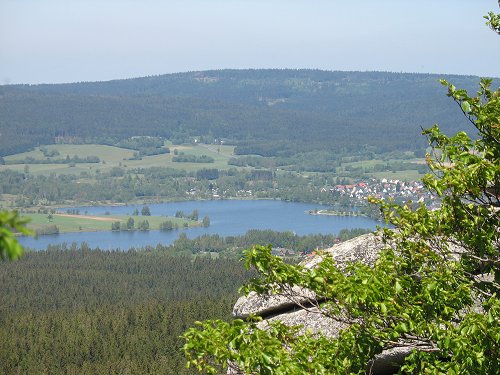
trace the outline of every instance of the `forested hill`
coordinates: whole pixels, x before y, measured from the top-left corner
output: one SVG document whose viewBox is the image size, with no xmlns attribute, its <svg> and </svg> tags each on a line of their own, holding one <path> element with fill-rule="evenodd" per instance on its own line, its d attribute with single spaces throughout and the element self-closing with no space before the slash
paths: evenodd
<svg viewBox="0 0 500 375">
<path fill-rule="evenodd" d="M 443 95 L 444 89 L 438 82 L 438 78 L 446 78 L 457 86 L 475 90 L 479 77 L 375 72 L 333 72 L 314 70 L 221 70 L 217 71 L 192 72 L 104 82 L 45 85 L 18 85 L 0 86 L 0 156 L 25 150 L 38 144 L 51 144 L 56 137 L 65 136 L 91 140 L 120 139 L 136 135 L 150 135 L 181 139 L 197 136 L 222 139 L 237 145 L 236 152 L 241 154 L 286 155 L 317 150 L 348 152 L 362 149 L 377 152 L 392 150 L 416 150 L 424 147 L 425 141 L 420 135 L 420 127 L 428 127 L 437 122 L 446 130 L 456 130 L 465 123 L 451 101 Z"/>
</svg>

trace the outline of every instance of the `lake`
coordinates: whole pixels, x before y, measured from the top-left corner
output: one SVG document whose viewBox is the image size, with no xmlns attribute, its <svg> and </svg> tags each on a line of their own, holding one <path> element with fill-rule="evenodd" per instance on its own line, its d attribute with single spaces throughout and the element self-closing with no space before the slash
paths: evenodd
<svg viewBox="0 0 500 375">
<path fill-rule="evenodd" d="M 200 219 L 207 215 L 210 219 L 210 227 L 206 228 L 200 227 L 167 231 L 99 232 L 71 233 L 41 236 L 36 239 L 31 237 L 18 238 L 21 245 L 37 250 L 45 249 L 48 245 L 66 243 L 70 244 L 74 242 L 78 244 L 85 242 L 92 248 L 98 247 L 102 249 L 128 249 L 132 247 L 140 247 L 148 245 L 155 246 L 159 243 L 166 245 L 170 244 L 176 240 L 181 232 L 185 232 L 190 239 L 205 234 L 218 234 L 223 237 L 230 236 L 242 235 L 251 229 L 270 229 L 276 231 L 291 231 L 298 235 L 315 234 L 337 234 L 343 229 L 361 228 L 374 229 L 380 222 L 364 217 L 309 215 L 308 210 L 328 208 L 320 205 L 272 200 L 217 200 L 213 201 L 200 201 L 174 202 L 148 205 L 152 215 L 158 216 L 162 215 L 173 216 L 180 210 L 187 214 L 198 209 Z M 136 208 L 140 211 L 143 205 L 129 205 L 125 206 L 113 206 L 69 207 L 80 210 L 80 214 L 97 215 L 103 215 L 108 211 L 111 215 L 118 214 L 131 215 Z"/>
</svg>

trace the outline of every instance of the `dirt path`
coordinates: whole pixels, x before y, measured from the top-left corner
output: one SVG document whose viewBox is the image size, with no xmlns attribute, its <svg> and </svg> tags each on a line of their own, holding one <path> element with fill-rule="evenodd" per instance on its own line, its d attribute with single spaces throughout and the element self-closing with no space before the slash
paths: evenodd
<svg viewBox="0 0 500 375">
<path fill-rule="evenodd" d="M 115 221 L 118 219 L 114 218 L 112 218 L 93 216 L 82 215 L 66 214 L 54 214 L 55 216 L 68 217 L 78 218 L 94 220 L 99 221 Z"/>
</svg>

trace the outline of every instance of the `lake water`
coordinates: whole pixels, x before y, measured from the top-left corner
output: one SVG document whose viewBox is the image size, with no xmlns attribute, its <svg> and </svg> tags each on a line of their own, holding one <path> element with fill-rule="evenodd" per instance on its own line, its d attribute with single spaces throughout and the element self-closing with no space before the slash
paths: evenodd
<svg viewBox="0 0 500 375">
<path fill-rule="evenodd" d="M 140 247 L 148 245 L 155 246 L 159 243 L 166 245 L 170 244 L 176 240 L 181 232 L 185 232 L 190 239 L 205 234 L 218 234 L 223 237 L 241 235 L 252 229 L 269 229 L 277 231 L 292 231 L 298 235 L 315 234 L 337 234 L 342 229 L 362 228 L 375 229 L 378 221 L 363 217 L 352 217 L 313 215 L 308 214 L 309 210 L 327 208 L 320 205 L 270 200 L 218 200 L 214 201 L 196 201 L 149 204 L 151 214 L 157 216 L 163 215 L 172 216 L 179 210 L 187 214 L 198 209 L 200 219 L 207 215 L 210 219 L 210 227 L 206 228 L 201 227 L 175 230 L 166 232 L 157 230 L 151 231 L 115 232 L 108 231 L 102 232 L 70 233 L 41 236 L 36 239 L 31 237 L 23 237 L 19 239 L 21 245 L 34 249 L 45 249 L 49 244 L 74 243 L 80 244 L 85 241 L 91 248 L 98 247 L 102 249 L 128 249 L 132 247 Z M 141 212 L 142 205 L 120 206 L 71 207 L 89 215 L 103 215 L 108 211 L 111 215 L 118 214 L 131 215 L 136 208 Z"/>
</svg>

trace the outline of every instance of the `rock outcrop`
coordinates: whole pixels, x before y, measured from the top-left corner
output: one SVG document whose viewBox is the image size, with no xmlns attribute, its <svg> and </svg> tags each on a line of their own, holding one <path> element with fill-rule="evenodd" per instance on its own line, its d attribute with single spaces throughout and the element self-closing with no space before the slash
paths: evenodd
<svg viewBox="0 0 500 375">
<path fill-rule="evenodd" d="M 273 315 L 295 309 L 303 304 L 307 304 L 308 300 L 315 297 L 311 291 L 301 288 L 293 287 L 288 295 L 262 295 L 252 292 L 247 296 L 240 297 L 233 308 L 233 317 L 246 318 L 251 314 L 267 317 Z M 336 262 L 338 267 L 342 269 L 346 265 L 350 262 L 360 261 L 368 265 L 374 264 L 383 245 L 382 240 L 373 234 L 367 234 L 347 241 L 324 250 L 324 254 L 329 254 Z M 323 260 L 323 255 L 316 255 L 300 264 L 306 268 L 314 268 Z"/>
<path fill-rule="evenodd" d="M 287 295 L 262 295 L 252 292 L 248 296 L 240 297 L 233 308 L 233 316 L 239 318 L 247 318 L 251 313 L 265 318 L 259 324 L 264 330 L 268 321 L 278 320 L 287 325 L 302 325 L 302 333 L 307 330 L 314 333 L 320 333 L 328 337 L 336 337 L 347 325 L 324 315 L 311 302 L 315 297 L 313 292 L 294 286 Z M 360 261 L 368 265 L 373 265 L 384 245 L 381 239 L 373 234 L 367 234 L 353 239 L 324 250 L 324 253 L 331 255 L 341 269 L 346 266 L 349 262 Z M 376 375 L 391 374 L 396 372 L 406 356 L 414 349 L 414 345 L 389 349 L 385 350 L 374 358 L 367 366 L 367 373 Z M 322 260 L 323 255 L 316 255 L 301 264 L 307 268 L 315 268 Z"/>
</svg>

